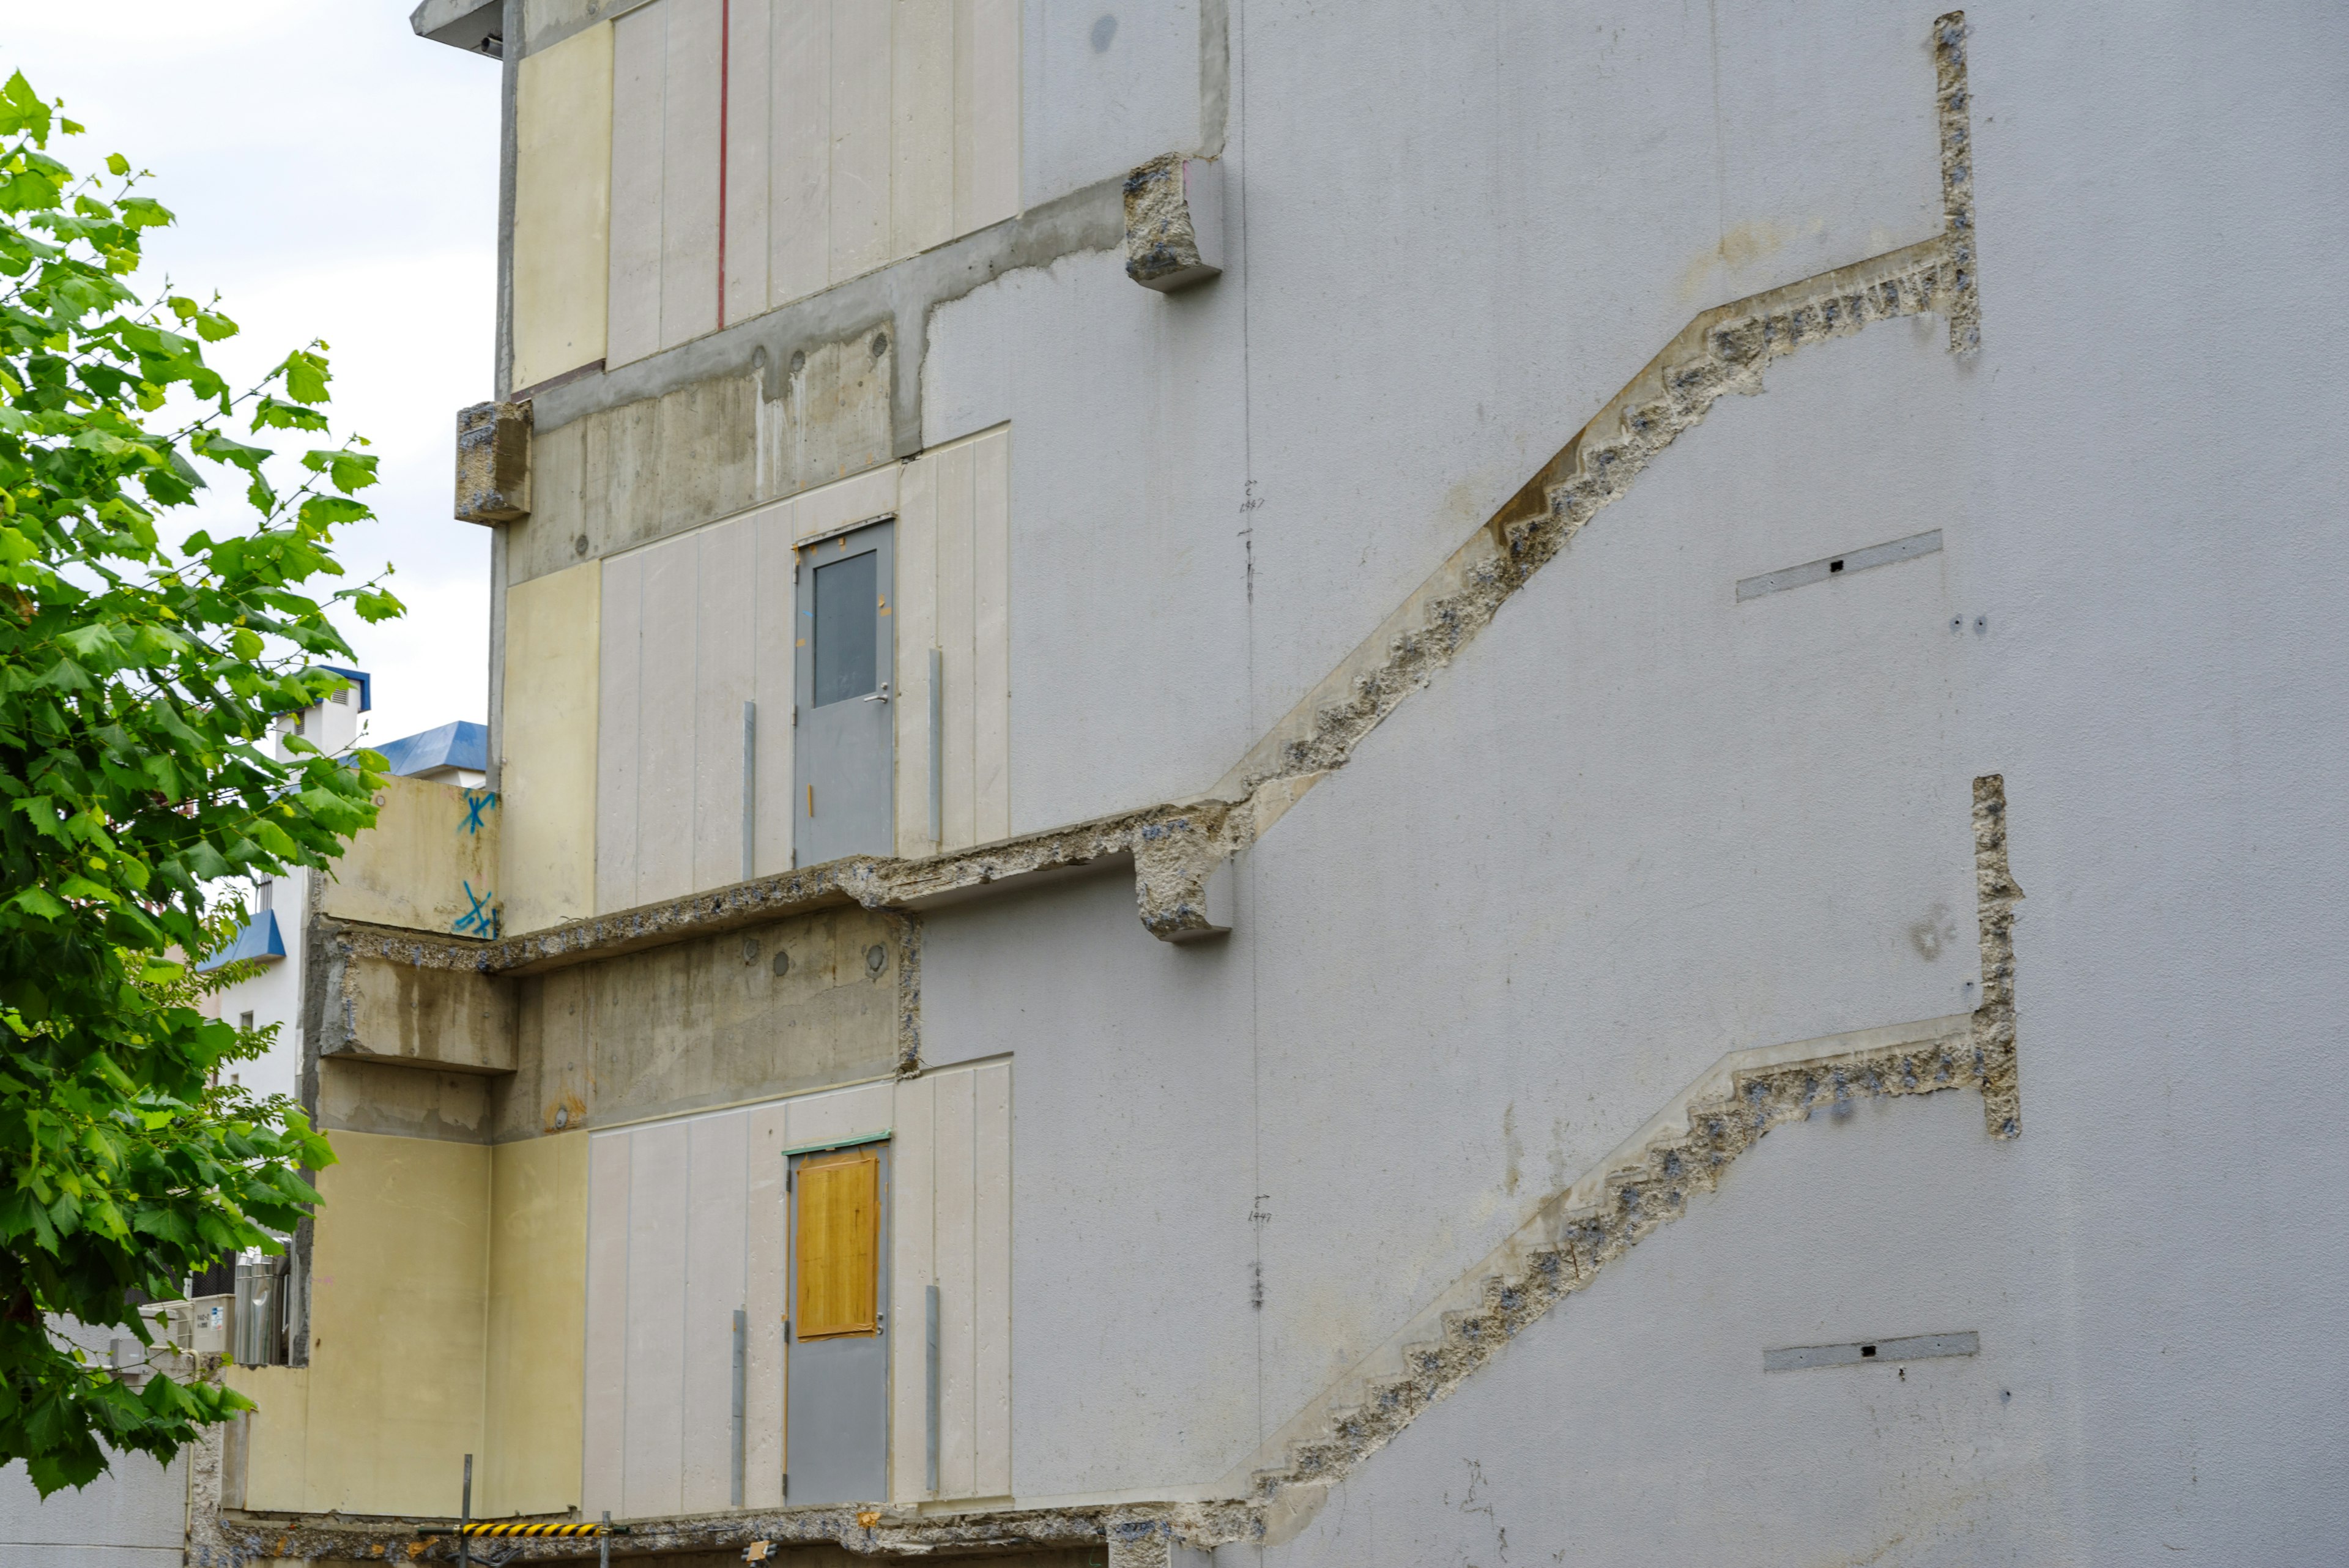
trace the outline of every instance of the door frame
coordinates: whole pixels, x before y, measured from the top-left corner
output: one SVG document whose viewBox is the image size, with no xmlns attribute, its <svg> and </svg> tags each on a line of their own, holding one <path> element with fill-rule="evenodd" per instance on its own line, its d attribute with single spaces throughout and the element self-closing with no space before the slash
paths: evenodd
<svg viewBox="0 0 2349 1568">
<path fill-rule="evenodd" d="M 903 696 L 895 665 L 895 556 L 896 514 L 894 510 L 794 544 L 793 626 L 809 629 L 809 635 L 794 639 L 792 696 L 795 728 L 792 794 L 793 867 L 814 863 L 802 850 L 812 815 L 808 809 L 808 791 L 823 784 L 812 776 L 812 746 L 805 742 L 806 730 L 814 712 L 815 637 L 813 632 L 817 571 L 859 554 L 874 554 L 876 590 L 874 691 L 842 701 L 868 701 L 881 698 L 885 732 L 881 790 L 885 807 L 884 846 L 848 851 L 885 856 L 895 853 L 896 726 L 894 704 Z"/>
<path fill-rule="evenodd" d="M 785 1507 L 802 1506 L 791 1496 L 790 1476 L 795 1438 L 792 1428 L 792 1361 L 804 1348 L 798 1337 L 797 1232 L 799 1219 L 799 1172 L 804 1161 L 860 1147 L 874 1147 L 878 1157 L 878 1229 L 875 1257 L 875 1333 L 871 1337 L 882 1360 L 880 1386 L 882 1451 L 880 1492 L 873 1498 L 838 1501 L 887 1502 L 892 1466 L 892 1362 L 890 1333 L 894 1200 L 894 1132 L 884 1131 L 781 1151 L 786 1166 L 786 1192 L 783 1209 L 783 1301 L 785 1304 L 782 1491 Z M 841 1340 L 827 1338 L 813 1345 L 839 1345 Z"/>
</svg>

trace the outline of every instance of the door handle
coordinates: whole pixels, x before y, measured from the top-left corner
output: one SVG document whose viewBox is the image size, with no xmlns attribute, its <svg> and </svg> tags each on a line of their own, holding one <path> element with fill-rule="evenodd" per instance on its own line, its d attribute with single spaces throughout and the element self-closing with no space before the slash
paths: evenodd
<svg viewBox="0 0 2349 1568">
<path fill-rule="evenodd" d="M 878 693 L 866 695 L 861 700 L 869 702 L 878 702 L 886 703 L 890 701 L 889 692 L 889 682 L 885 680 L 881 683 Z"/>
</svg>

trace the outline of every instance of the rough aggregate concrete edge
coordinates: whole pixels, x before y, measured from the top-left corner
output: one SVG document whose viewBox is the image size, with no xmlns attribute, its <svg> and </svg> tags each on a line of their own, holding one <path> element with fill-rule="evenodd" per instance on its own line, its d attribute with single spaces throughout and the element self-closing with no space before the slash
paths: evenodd
<svg viewBox="0 0 2349 1568">
<path fill-rule="evenodd" d="M 1128 175 L 1123 185 L 1127 276 L 1146 286 L 1162 278 L 1199 267 L 1202 260 L 1182 174 L 1185 158 L 1171 153 L 1143 164 Z"/>
<path fill-rule="evenodd" d="M 2021 1120 L 2014 991 L 2014 906 L 2025 897 L 2011 875 L 2007 849 L 2007 811 L 2002 774 L 1988 774 L 1973 780 L 1972 819 L 1982 997 L 1971 1018 L 1971 1038 L 1975 1055 L 1982 1063 L 1986 1129 L 1994 1137 L 2010 1139 L 2020 1135 Z"/>
</svg>

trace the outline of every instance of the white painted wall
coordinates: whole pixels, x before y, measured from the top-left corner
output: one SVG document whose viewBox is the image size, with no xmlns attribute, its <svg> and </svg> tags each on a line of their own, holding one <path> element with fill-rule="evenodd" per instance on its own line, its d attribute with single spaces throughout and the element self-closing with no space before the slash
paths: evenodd
<svg viewBox="0 0 2349 1568">
<path fill-rule="evenodd" d="M 225 987 L 215 995 L 220 1017 L 234 1024 L 244 1012 L 254 1012 L 255 1025 L 278 1024 L 278 1033 L 268 1053 L 254 1061 L 228 1064 L 222 1074 L 259 1096 L 281 1095 L 298 1099 L 301 1056 L 301 995 L 302 950 L 309 871 L 296 867 L 276 880 L 271 897 L 285 958 L 264 961 L 256 974 Z"/>
<path fill-rule="evenodd" d="M 18 1462 L 0 1470 L 0 1568 L 176 1568 L 183 1560 L 188 1460 L 183 1454 L 166 1466 L 141 1453 L 115 1457 L 109 1472 L 79 1490 L 64 1490 L 42 1500 Z"/>
<path fill-rule="evenodd" d="M 1026 0 L 1023 10 L 1023 94 L 1022 182 L 1027 205 L 1035 206 L 1103 179 L 1113 178 L 1167 152 L 1199 151 L 1215 129 L 1201 124 L 1200 68 L 1202 44 L 1198 0 Z"/>
</svg>

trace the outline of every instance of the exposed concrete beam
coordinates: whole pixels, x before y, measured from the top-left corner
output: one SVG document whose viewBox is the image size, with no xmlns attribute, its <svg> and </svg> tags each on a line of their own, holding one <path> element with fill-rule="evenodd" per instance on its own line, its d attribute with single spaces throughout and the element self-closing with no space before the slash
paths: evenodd
<svg viewBox="0 0 2349 1568">
<path fill-rule="evenodd" d="M 409 17 L 411 28 L 419 36 L 495 59 L 501 57 L 503 29 L 502 0 L 421 0 Z"/>
<path fill-rule="evenodd" d="M 922 448 L 921 385 L 933 311 L 1014 270 L 1046 267 L 1067 255 L 1092 251 L 1122 252 L 1126 243 L 1123 173 L 1027 210 L 1017 216 L 617 369 L 550 383 L 533 393 L 538 430 L 555 430 L 585 415 L 653 398 L 712 379 L 746 376 L 763 366 L 763 397 L 777 399 L 792 356 L 885 328 L 900 347 L 893 402 L 894 456 L 909 456 Z"/>
</svg>

